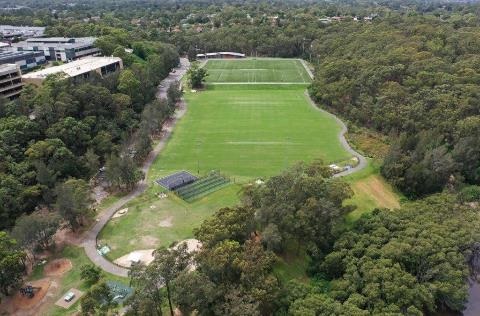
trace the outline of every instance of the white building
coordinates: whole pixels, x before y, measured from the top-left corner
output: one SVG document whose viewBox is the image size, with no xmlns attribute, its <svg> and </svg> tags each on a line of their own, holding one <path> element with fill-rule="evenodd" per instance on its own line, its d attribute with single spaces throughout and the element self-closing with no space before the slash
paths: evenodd
<svg viewBox="0 0 480 316">
<path fill-rule="evenodd" d="M 245 54 L 241 53 L 233 52 L 213 52 L 215 53 L 198 54 L 195 56 L 199 59 L 217 58 L 222 59 L 228 59 L 245 58 Z"/>
<path fill-rule="evenodd" d="M 29 73 L 22 76 L 24 82 L 39 85 L 50 75 L 59 74 L 63 74 L 64 78 L 81 79 L 88 78 L 92 72 L 96 72 L 101 76 L 114 72 L 123 68 L 123 64 L 121 59 L 117 57 L 87 57 L 63 65 L 51 67 L 38 71 Z"/>
</svg>

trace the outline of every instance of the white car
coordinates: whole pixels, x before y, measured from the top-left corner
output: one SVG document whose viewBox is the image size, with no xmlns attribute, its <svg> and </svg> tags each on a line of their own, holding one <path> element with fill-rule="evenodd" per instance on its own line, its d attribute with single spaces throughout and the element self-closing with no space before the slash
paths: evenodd
<svg viewBox="0 0 480 316">
<path fill-rule="evenodd" d="M 69 292 L 65 295 L 64 299 L 67 303 L 68 302 L 72 301 L 75 297 L 75 293 L 71 292 Z"/>
</svg>

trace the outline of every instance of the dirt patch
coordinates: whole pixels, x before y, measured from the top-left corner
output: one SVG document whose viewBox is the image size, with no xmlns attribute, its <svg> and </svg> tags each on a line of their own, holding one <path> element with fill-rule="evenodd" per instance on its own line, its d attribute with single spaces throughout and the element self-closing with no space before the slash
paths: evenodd
<svg viewBox="0 0 480 316">
<path fill-rule="evenodd" d="M 83 292 L 73 288 L 71 288 L 71 289 L 62 295 L 62 297 L 54 304 L 56 305 L 63 308 L 67 309 L 77 302 L 84 293 Z M 70 292 L 74 293 L 74 298 L 69 301 L 70 302 L 65 301 L 64 297 Z"/>
<path fill-rule="evenodd" d="M 40 288 L 34 290 L 34 294 L 35 294 L 33 298 L 29 298 L 22 295 L 18 292 L 13 296 L 11 303 L 15 310 L 29 310 L 37 307 L 41 302 L 44 298 L 48 291 L 50 287 L 51 282 L 49 278 L 33 281 L 26 284 L 33 286 L 35 288 Z"/>
<path fill-rule="evenodd" d="M 99 204 L 106 198 L 110 195 L 109 194 L 105 189 L 104 187 L 100 185 L 96 185 L 93 189 L 92 196 L 96 203 Z"/>
<path fill-rule="evenodd" d="M 173 216 L 170 216 L 160 221 L 158 225 L 161 227 L 172 227 L 173 225 Z"/>
<path fill-rule="evenodd" d="M 155 249 L 149 249 L 145 250 L 140 250 L 134 251 L 115 260 L 114 263 L 120 266 L 129 268 L 132 264 L 134 262 L 142 262 L 147 265 L 151 263 L 152 262 L 154 258 L 153 253 Z"/>
<path fill-rule="evenodd" d="M 370 176 L 353 184 L 352 187 L 356 194 L 362 193 L 368 196 L 373 199 L 377 203 L 379 207 L 394 209 L 399 208 L 400 206 L 397 196 L 393 193 L 386 183 L 378 176 Z"/>
<path fill-rule="evenodd" d="M 190 253 L 195 252 L 200 250 L 202 246 L 202 244 L 199 240 L 195 239 L 186 239 L 182 241 L 181 241 L 176 245 L 172 248 L 176 249 L 180 244 L 185 243 L 187 244 L 187 252 Z"/>
<path fill-rule="evenodd" d="M 142 242 L 143 246 L 152 247 L 157 247 L 157 246 L 159 243 L 159 239 L 153 236 L 146 235 L 148 236 L 143 236 L 141 239 L 141 244 Z"/>
<path fill-rule="evenodd" d="M 55 239 L 55 243 L 58 248 L 62 248 L 65 245 L 73 244 L 74 245 L 80 245 L 83 241 L 84 235 L 82 230 L 80 230 L 76 232 L 74 232 L 67 228 L 63 228 L 65 229 L 59 229 L 56 233 L 54 237 Z"/>
<path fill-rule="evenodd" d="M 63 259 L 56 259 L 46 264 L 44 268 L 44 274 L 47 276 L 60 276 L 72 269 L 72 264 L 70 260 L 62 258 Z"/>
<path fill-rule="evenodd" d="M 123 208 L 125 209 L 122 209 L 116 212 L 112 217 L 112 218 L 116 218 L 126 215 L 128 212 L 128 208 Z"/>
<path fill-rule="evenodd" d="M 201 250 L 202 244 L 199 240 L 195 239 L 187 239 L 180 242 L 172 248 L 176 249 L 176 248 L 180 247 L 178 246 L 184 243 L 187 245 L 187 252 L 190 253 L 197 252 Z M 196 270 L 197 266 L 197 264 L 194 260 L 189 266 L 188 269 L 190 272 Z"/>
</svg>

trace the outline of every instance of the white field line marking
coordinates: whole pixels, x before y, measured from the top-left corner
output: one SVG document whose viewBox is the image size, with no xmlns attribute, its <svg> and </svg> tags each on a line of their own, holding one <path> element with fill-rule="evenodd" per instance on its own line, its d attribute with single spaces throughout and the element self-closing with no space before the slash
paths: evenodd
<svg viewBox="0 0 480 316">
<path fill-rule="evenodd" d="M 305 61 L 303 59 L 299 59 L 305 69 L 307 73 L 313 81 L 314 77 L 314 76 L 312 72 L 309 68 Z"/>
</svg>

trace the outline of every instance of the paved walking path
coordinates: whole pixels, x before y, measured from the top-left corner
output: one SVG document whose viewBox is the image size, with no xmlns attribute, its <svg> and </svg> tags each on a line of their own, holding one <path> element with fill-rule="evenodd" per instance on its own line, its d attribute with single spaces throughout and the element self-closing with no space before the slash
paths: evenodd
<svg viewBox="0 0 480 316">
<path fill-rule="evenodd" d="M 96 220 L 95 225 L 86 233 L 82 244 L 89 259 L 96 265 L 100 267 L 105 271 L 112 274 L 123 277 L 127 277 L 129 269 L 124 268 L 116 265 L 105 258 L 97 252 L 97 236 L 113 215 L 124 205 L 144 192 L 148 188 L 147 179 L 147 173 L 155 159 L 165 146 L 171 135 L 172 130 L 176 122 L 186 113 L 186 104 L 182 101 L 179 105 L 179 107 L 175 113 L 171 126 L 167 129 L 165 134 L 149 155 L 143 165 L 141 169 L 145 174 L 145 179 L 138 183 L 134 190 L 111 206 L 103 211 Z M 187 58 L 181 58 L 181 64 L 177 69 L 161 82 L 157 95 L 158 98 L 166 98 L 168 87 L 174 82 L 181 79 L 190 65 Z"/>
<path fill-rule="evenodd" d="M 338 138 L 344 149 L 355 157 L 359 160 L 359 164 L 351 169 L 337 173 L 332 177 L 340 177 L 348 175 L 356 172 L 365 168 L 368 164 L 367 159 L 362 155 L 354 150 L 350 145 L 346 139 L 345 135 L 348 131 L 346 124 L 339 118 L 335 115 L 318 107 L 316 103 L 312 100 L 307 90 L 306 89 L 305 95 L 308 100 L 313 107 L 317 110 L 331 117 L 341 126 L 341 130 L 338 136 Z M 312 71 L 308 66 L 306 62 L 302 58 L 301 60 L 300 60 L 302 64 L 312 80 L 315 78 Z"/>
<path fill-rule="evenodd" d="M 305 95 L 308 100 L 312 106 L 317 110 L 331 117 L 341 126 L 341 130 L 338 136 L 339 141 L 346 151 L 347 151 L 359 160 L 358 165 L 347 170 L 334 174 L 333 178 L 334 177 L 340 177 L 348 175 L 359 171 L 365 168 L 368 164 L 367 159 L 362 155 L 354 150 L 349 144 L 345 137 L 345 135 L 348 131 L 346 124 L 339 118 L 335 115 L 318 107 L 317 105 L 311 98 L 307 91 L 305 91 Z"/>
</svg>

